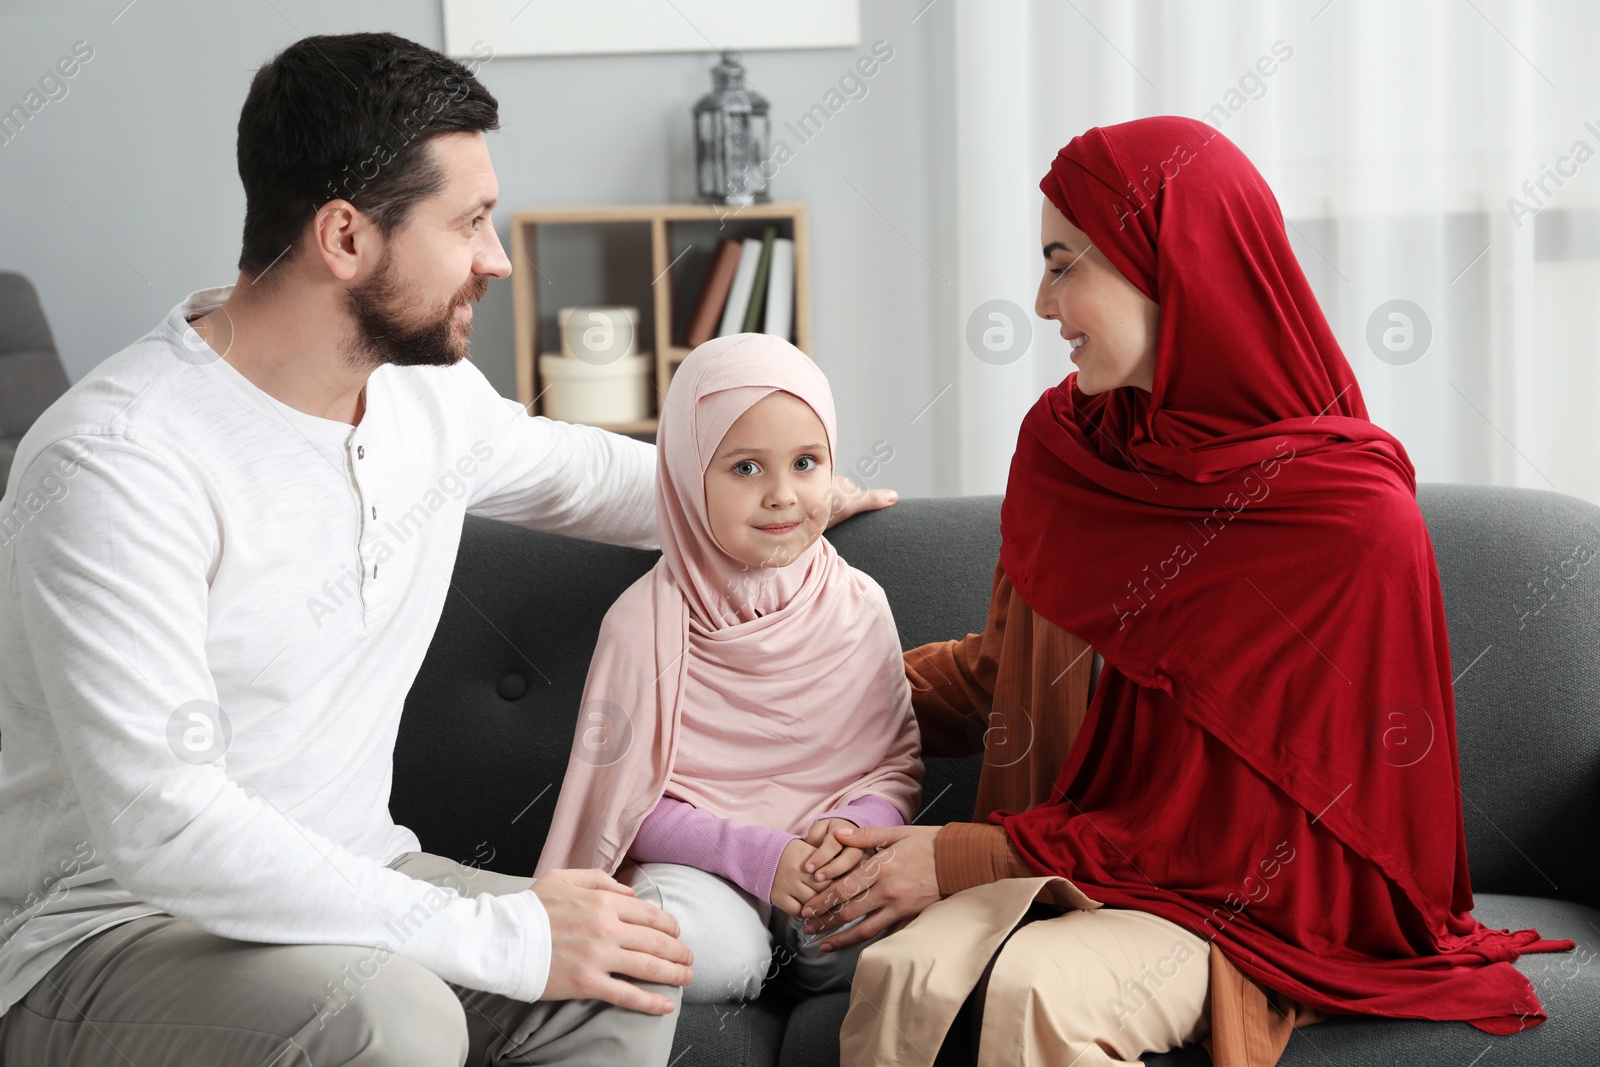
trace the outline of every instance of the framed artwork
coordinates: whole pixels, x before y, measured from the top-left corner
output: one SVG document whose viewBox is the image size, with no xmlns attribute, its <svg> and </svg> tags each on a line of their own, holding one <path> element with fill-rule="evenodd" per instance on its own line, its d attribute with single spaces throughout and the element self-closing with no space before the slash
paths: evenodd
<svg viewBox="0 0 1600 1067">
<path fill-rule="evenodd" d="M 445 53 L 457 58 L 582 55 L 669 52 L 699 52 L 858 47 L 860 40 L 860 0 L 519 0 L 443 0 Z"/>
</svg>

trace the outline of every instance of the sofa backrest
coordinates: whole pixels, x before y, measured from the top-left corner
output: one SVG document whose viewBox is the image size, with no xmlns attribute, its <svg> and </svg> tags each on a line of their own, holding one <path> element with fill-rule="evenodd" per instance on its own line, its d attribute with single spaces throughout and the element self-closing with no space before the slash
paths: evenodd
<svg viewBox="0 0 1600 1067">
<path fill-rule="evenodd" d="M 1600 670 L 1600 507 L 1550 491 L 1444 484 L 1422 484 L 1417 495 L 1434 547 L 1444 593 L 1451 648 L 1463 810 L 1474 891 L 1564 898 L 1600 907 Z"/>
<path fill-rule="evenodd" d="M 1481 892 L 1515 892 L 1600 903 L 1600 862 L 1592 845 L 1600 790 L 1600 557 L 1578 568 L 1563 563 L 1584 547 L 1600 554 L 1600 508 L 1552 492 L 1425 484 L 1418 495 L 1438 555 L 1452 644 L 1464 810 L 1474 888 Z M 441 625 L 408 698 L 397 747 L 392 811 L 432 851 L 504 871 L 531 871 L 537 860 L 565 768 L 587 667 L 601 619 L 614 598 L 654 563 L 655 554 L 586 543 L 469 516 Z M 829 535 L 842 556 L 880 581 L 888 595 L 905 648 L 981 629 L 999 549 L 998 497 L 905 500 L 892 509 L 851 519 Z M 981 756 L 963 760 L 930 760 L 920 821 L 929 824 L 971 819 Z M 1549 573 L 1558 576 L 1551 589 L 1528 590 Z"/>
</svg>

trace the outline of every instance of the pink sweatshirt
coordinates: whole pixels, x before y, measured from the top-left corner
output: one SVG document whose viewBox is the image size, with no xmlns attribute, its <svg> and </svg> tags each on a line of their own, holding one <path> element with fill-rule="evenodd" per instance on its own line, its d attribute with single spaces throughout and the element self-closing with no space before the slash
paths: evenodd
<svg viewBox="0 0 1600 1067">
<path fill-rule="evenodd" d="M 762 901 L 769 902 L 782 850 L 798 836 L 761 825 L 746 825 L 716 815 L 675 798 L 664 796 L 642 823 L 627 854 L 637 862 L 663 862 L 689 865 L 727 879 Z M 819 815 L 816 821 L 839 817 L 861 826 L 902 826 L 902 814 L 887 800 L 868 794 L 843 807 Z"/>
</svg>

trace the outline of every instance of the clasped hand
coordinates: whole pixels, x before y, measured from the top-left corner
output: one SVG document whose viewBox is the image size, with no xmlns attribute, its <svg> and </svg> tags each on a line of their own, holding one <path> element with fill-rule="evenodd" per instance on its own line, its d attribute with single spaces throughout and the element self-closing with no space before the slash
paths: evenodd
<svg viewBox="0 0 1600 1067">
<path fill-rule="evenodd" d="M 780 858 L 770 897 L 772 905 L 792 916 L 798 917 L 806 902 L 829 886 L 833 881 L 854 869 L 864 856 L 864 850 L 843 845 L 833 831 L 839 828 L 854 828 L 855 824 L 843 818 L 829 818 L 813 823 L 804 838 L 796 838 L 786 845 Z"/>
<path fill-rule="evenodd" d="M 872 851 L 869 858 L 802 907 L 805 934 L 832 933 L 820 946 L 827 953 L 867 941 L 883 932 L 900 930 L 940 897 L 933 847 L 940 827 L 899 826 L 844 829 L 835 832 L 855 848 Z M 840 929 L 858 919 L 863 919 L 849 929 Z"/>
</svg>

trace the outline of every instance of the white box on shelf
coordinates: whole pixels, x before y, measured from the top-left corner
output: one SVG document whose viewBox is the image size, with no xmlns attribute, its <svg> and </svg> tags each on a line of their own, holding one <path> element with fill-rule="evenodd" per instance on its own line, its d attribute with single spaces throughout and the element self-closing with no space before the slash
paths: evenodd
<svg viewBox="0 0 1600 1067">
<path fill-rule="evenodd" d="M 636 354 L 640 313 L 635 306 L 574 306 L 559 309 L 556 317 L 561 339 L 561 354 L 596 364 L 609 364 L 618 359 Z"/>
<path fill-rule="evenodd" d="M 601 365 L 557 353 L 547 353 L 539 356 L 539 373 L 546 386 L 541 401 L 543 414 L 557 421 L 596 424 L 619 424 L 645 419 L 650 416 L 650 383 L 651 353 L 644 352 Z"/>
</svg>

